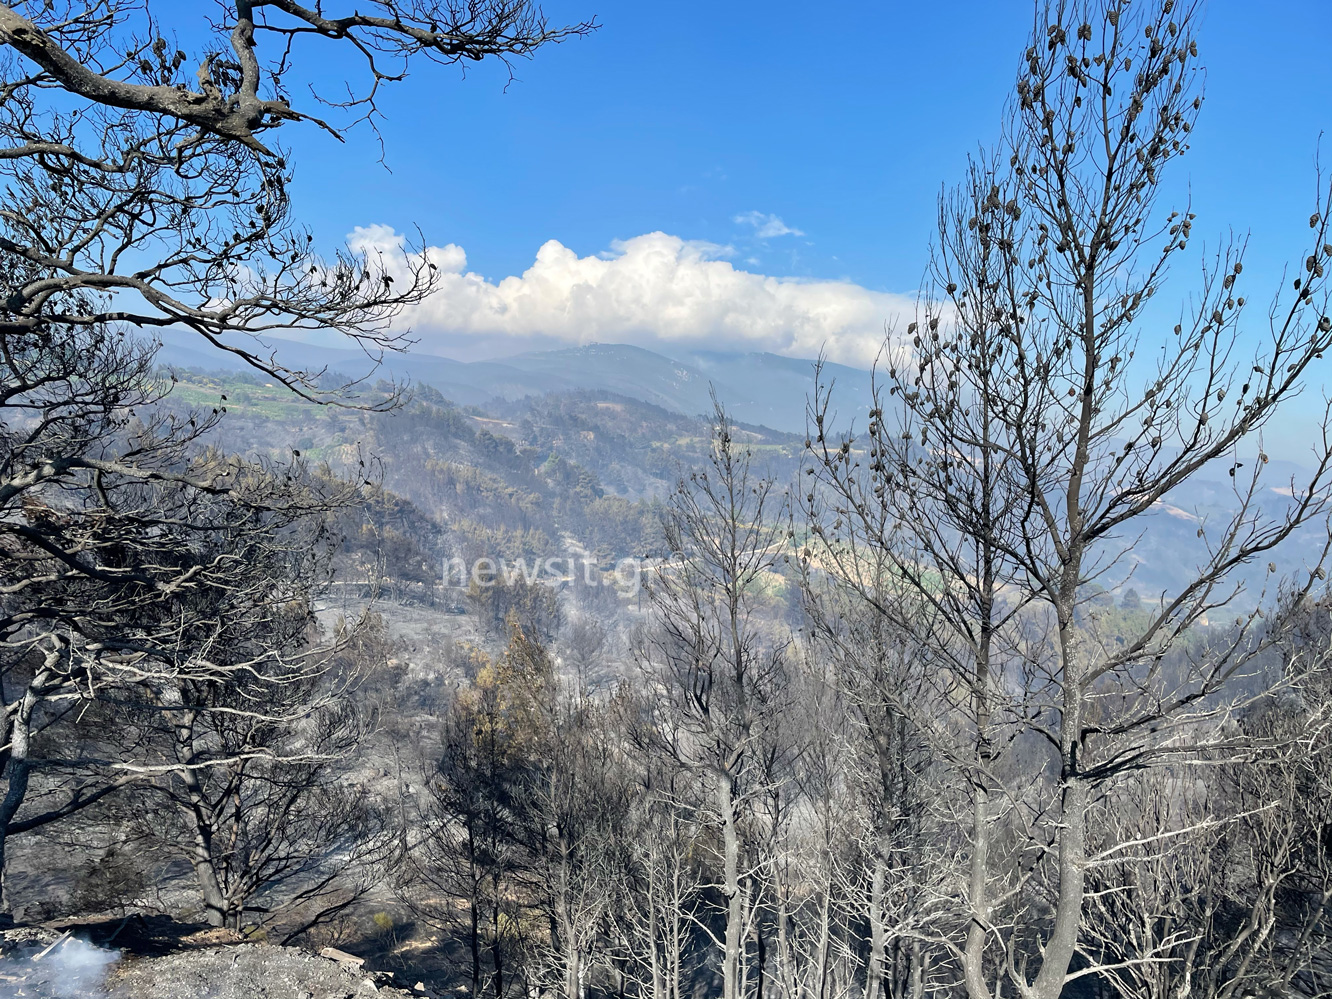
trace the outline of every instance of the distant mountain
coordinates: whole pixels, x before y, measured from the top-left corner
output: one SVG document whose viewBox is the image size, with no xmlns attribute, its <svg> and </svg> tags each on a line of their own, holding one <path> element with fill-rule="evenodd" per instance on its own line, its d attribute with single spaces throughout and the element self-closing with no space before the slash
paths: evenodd
<svg viewBox="0 0 1332 999">
<path fill-rule="evenodd" d="M 764 353 L 692 352 L 673 358 L 641 348 L 622 344 L 594 344 L 574 348 L 529 352 L 490 361 L 465 362 L 414 352 L 387 355 L 375 376 L 428 385 L 460 405 L 480 405 L 496 400 L 513 400 L 577 391 L 613 392 L 689 417 L 710 413 L 712 389 L 735 419 L 789 433 L 804 433 L 807 402 L 814 388 L 814 362 Z M 363 352 L 275 339 L 271 342 L 279 360 L 290 367 L 324 370 L 349 379 L 363 378 L 373 370 L 373 363 Z M 825 364 L 823 377 L 836 383 L 837 426 L 844 427 L 870 408 L 870 372 L 842 365 Z M 243 362 L 221 352 L 197 349 L 187 338 L 168 337 L 160 356 L 163 363 L 187 369 L 210 370 L 245 369 Z"/>
<path fill-rule="evenodd" d="M 792 433 L 803 433 L 806 427 L 807 404 L 813 394 L 815 366 L 812 360 L 786 357 L 769 353 L 691 352 L 678 358 L 717 386 L 718 393 L 736 418 Z M 863 427 L 872 404 L 870 371 L 825 361 L 820 378 L 823 387 L 834 385 L 833 426 L 844 429 L 854 420 Z"/>
</svg>

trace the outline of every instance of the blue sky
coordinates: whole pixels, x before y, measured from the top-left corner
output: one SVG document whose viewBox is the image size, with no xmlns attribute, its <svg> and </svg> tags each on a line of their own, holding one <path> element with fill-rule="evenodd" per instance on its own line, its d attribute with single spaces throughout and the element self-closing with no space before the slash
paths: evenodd
<svg viewBox="0 0 1332 999">
<path fill-rule="evenodd" d="M 683 311 L 673 334 L 646 329 L 675 297 L 737 295 L 753 322 L 719 321 L 705 345 L 806 353 L 821 334 L 816 319 L 799 336 L 762 333 L 786 308 L 814 316 L 835 298 L 860 325 L 902 309 L 921 279 L 939 189 L 961 175 L 967 153 L 993 138 L 1033 16 L 1028 0 L 936 4 L 638 3 L 562 0 L 545 8 L 555 21 L 598 17 L 602 29 L 518 64 L 514 83 L 499 66 L 470 67 L 465 79 L 456 68 L 422 67 L 383 99 L 386 171 L 370 132 L 362 130 L 344 147 L 311 128 L 294 134 L 298 210 L 329 244 L 361 225 L 363 242 L 418 229 L 432 246 L 452 245 L 450 264 L 494 283 L 531 268 L 540 246 L 556 239 L 565 252 L 547 251 L 541 280 L 578 282 L 597 270 L 596 255 L 633 258 L 620 269 L 615 318 L 601 324 L 580 313 L 548 339 L 451 330 L 448 303 L 413 318 L 424 349 L 467 356 L 498 354 L 575 338 L 655 343 L 679 340 L 696 315 Z M 1246 276 L 1254 299 L 1266 299 L 1285 259 L 1299 259 L 1315 194 L 1314 165 L 1320 133 L 1332 126 L 1332 1 L 1211 0 L 1201 30 L 1207 101 L 1191 154 L 1175 167 L 1174 181 L 1190 186 L 1199 234 L 1252 233 Z M 799 277 L 827 294 L 816 302 L 794 284 L 765 286 L 788 294 L 759 309 L 742 303 L 768 277 Z M 510 284 L 533 311 L 522 321 L 527 332 L 544 322 L 530 286 Z M 667 282 L 634 308 L 622 303 L 644 280 Z M 641 239 L 659 231 L 674 240 Z"/>
</svg>

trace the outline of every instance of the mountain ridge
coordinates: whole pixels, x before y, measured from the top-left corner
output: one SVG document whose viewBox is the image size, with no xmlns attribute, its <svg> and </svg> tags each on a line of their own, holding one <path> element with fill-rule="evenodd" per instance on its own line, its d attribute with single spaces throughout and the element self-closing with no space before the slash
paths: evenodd
<svg viewBox="0 0 1332 999">
<path fill-rule="evenodd" d="M 807 401 L 814 387 L 815 361 L 757 352 L 696 351 L 673 357 L 633 345 L 593 343 L 569 348 L 525 352 L 492 360 L 466 361 L 411 351 L 386 353 L 379 365 L 363 351 L 270 338 L 268 344 L 280 362 L 292 368 L 323 370 L 351 381 L 385 377 L 429 386 L 460 405 L 482 405 L 497 399 L 508 401 L 586 390 L 614 392 L 689 417 L 711 414 L 713 392 L 735 419 L 786 433 L 804 433 Z M 244 370 L 249 366 L 233 355 L 197 349 L 182 337 L 167 336 L 158 359 L 166 366 L 200 370 Z M 836 380 L 841 413 L 865 413 L 871 406 L 871 372 L 844 365 L 824 363 L 824 378 Z"/>
</svg>

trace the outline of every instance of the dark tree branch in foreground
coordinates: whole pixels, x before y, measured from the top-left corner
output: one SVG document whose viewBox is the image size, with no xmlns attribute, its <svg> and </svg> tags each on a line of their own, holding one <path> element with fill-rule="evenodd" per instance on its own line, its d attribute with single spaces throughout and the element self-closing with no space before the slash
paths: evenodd
<svg viewBox="0 0 1332 999">
<path fill-rule="evenodd" d="M 592 22 L 554 28 L 528 0 L 426 3 L 383 0 L 338 14 L 281 0 L 247 0 L 215 7 L 209 43 L 193 57 L 168 42 L 172 25 L 147 5 L 119 0 L 79 2 L 0 4 L 0 171 L 9 189 L 0 213 L 0 251 L 8 265 L 0 333 L 124 324 L 146 329 L 185 328 L 313 398 L 336 398 L 320 382 L 320 373 L 287 370 L 254 338 L 266 332 L 334 329 L 360 342 L 372 356 L 407 343 L 393 322 L 402 309 L 430 293 L 435 267 L 419 246 L 319 255 L 308 232 L 290 213 L 291 169 L 275 139 L 280 126 L 311 120 L 339 135 L 339 129 L 292 105 L 308 41 L 332 44 L 363 68 L 364 89 L 349 71 L 350 96 L 341 105 L 373 119 L 380 85 L 403 77 L 413 59 L 440 62 L 528 57 L 540 46 L 590 32 Z"/>
</svg>

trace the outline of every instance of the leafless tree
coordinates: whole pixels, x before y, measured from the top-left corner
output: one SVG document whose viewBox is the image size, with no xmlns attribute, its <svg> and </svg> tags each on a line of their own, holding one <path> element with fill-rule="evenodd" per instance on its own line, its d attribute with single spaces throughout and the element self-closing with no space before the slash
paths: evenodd
<svg viewBox="0 0 1332 999">
<path fill-rule="evenodd" d="M 500 708 L 493 691 L 483 689 L 475 704 L 464 700 L 445 718 L 444 747 L 438 778 L 430 783 L 431 798 L 426 816 L 413 817 L 413 825 L 421 832 L 410 855 L 412 870 L 401 889 L 415 910 L 431 924 L 461 934 L 468 956 L 471 994 L 476 998 L 489 991 L 498 999 L 503 996 L 509 955 L 514 946 L 507 897 L 519 851 L 511 835 L 510 803 L 507 792 L 510 764 L 503 727 L 498 724 Z M 462 906 L 461 921 L 454 900 Z M 431 894 L 442 901 L 432 904 Z"/>
<path fill-rule="evenodd" d="M 1241 292 L 1243 244 L 1226 245 L 1210 262 L 1172 331 L 1153 301 L 1193 233 L 1193 214 L 1157 210 L 1164 170 L 1184 152 L 1201 102 L 1194 3 L 1059 2 L 1041 5 L 997 150 L 976 158 L 964 183 L 940 204 L 939 238 L 917 321 L 889 341 L 879 397 L 863 436 L 834 440 L 818 404 L 812 438 L 816 535 L 811 556 L 834 562 L 856 544 L 892 554 L 891 591 L 866 595 L 914 634 L 968 698 L 965 705 L 970 758 L 954 753 L 973 788 L 968 930 L 957 950 L 972 999 L 992 996 L 1000 985 L 1030 999 L 1055 999 L 1070 980 L 1100 974 L 1096 963 L 1075 966 L 1084 921 L 1093 800 L 1134 769 L 1231 745 L 1231 721 L 1249 696 L 1240 681 L 1275 631 L 1255 629 L 1259 611 L 1241 609 L 1237 626 L 1168 668 L 1170 654 L 1194 625 L 1224 613 L 1242 590 L 1235 573 L 1326 512 L 1330 455 L 1326 439 L 1316 443 L 1310 479 L 1287 483 L 1292 499 L 1285 511 L 1269 515 L 1256 503 L 1266 462 L 1257 436 L 1332 341 L 1323 268 L 1332 254 L 1325 193 L 1310 220 L 1312 242 L 1292 292 L 1278 293 L 1266 317 L 1270 337 L 1246 360 L 1247 301 Z M 1205 470 L 1219 467 L 1235 480 L 1235 516 L 1199 527 L 1196 572 L 1178 592 L 1163 595 L 1119 642 L 1100 626 L 1092 598 L 1099 578 L 1128 573 L 1126 557 L 1155 504 Z M 1305 590 L 1321 570 L 1319 551 L 1294 589 Z M 884 597 L 903 594 L 913 613 L 898 614 Z"/>
<path fill-rule="evenodd" d="M 150 373 L 151 353 L 106 330 L 72 330 L 63 338 L 48 330 L 5 335 L 0 423 L 6 442 L 0 482 L 0 579 L 0 646 L 4 653 L 6 788 L 0 811 L 0 867 L 4 837 L 57 821 L 150 771 L 134 753 L 132 732 L 100 739 L 101 753 L 69 760 L 49 734 L 38 752 L 34 738 L 78 719 L 90 701 L 171 688 L 180 677 L 221 685 L 260 677 L 263 666 L 274 685 L 306 673 L 311 665 L 264 651 L 231 662 L 216 644 L 237 621 L 272 623 L 283 615 L 283 576 L 271 573 L 275 560 L 297 564 L 328 546 L 322 516 L 356 495 L 357 486 L 315 476 L 302 467 L 261 466 L 200 448 L 200 438 L 221 414 L 172 414 L 153 407 L 167 388 Z M 315 572 L 300 584 L 303 594 L 319 582 Z M 28 800 L 34 775 L 39 777 L 37 799 Z"/>
<path fill-rule="evenodd" d="M 938 655 L 907 625 L 922 608 L 903 598 L 891 549 L 869 544 L 862 533 L 834 549 L 829 560 L 803 560 L 805 593 L 812 643 L 809 668 L 829 690 L 843 719 L 844 759 L 824 781 L 841 783 L 843 827 L 825 848 L 839 851 L 837 877 L 853 936 L 861 932 L 865 996 L 918 996 L 951 986 L 959 971 L 955 957 L 941 942 L 966 921 L 955 902 L 956 886 L 951 883 L 951 803 L 960 795 L 973 797 L 961 775 L 974 774 L 972 752 L 959 750 L 958 730 L 976 731 L 953 717 L 978 702 L 956 688 L 968 679 L 967 661 L 947 660 L 941 669 Z M 855 576 L 843 573 L 855 563 Z"/>
<path fill-rule="evenodd" d="M 318 373 L 288 370 L 255 338 L 272 330 L 336 329 L 360 341 L 370 353 L 403 342 L 389 324 L 401 308 L 428 293 L 435 264 L 418 252 L 391 259 L 345 251 L 323 259 L 290 210 L 291 170 L 275 129 L 307 121 L 338 135 L 360 118 L 374 119 L 380 85 L 403 77 L 409 62 L 523 58 L 540 46 L 592 30 L 591 24 L 552 28 L 527 0 L 461 4 L 377 2 L 341 14 L 282 0 L 247 0 L 210 9 L 109 0 L 0 4 L 0 168 L 7 196 L 0 210 L 0 265 L 5 291 L 0 327 L 0 509 L 0 640 L 3 644 L 5 794 L 0 807 L 0 872 L 5 838 L 63 818 L 153 768 L 111 752 L 91 776 L 84 760 L 34 759 L 34 740 L 109 690 L 167 693 L 180 677 L 244 697 L 247 679 L 309 669 L 309 661 L 277 667 L 271 656 L 227 661 L 204 642 L 209 616 L 193 618 L 189 637 L 171 632 L 174 612 L 214 601 L 219 609 L 261 605 L 262 594 L 235 583 L 244 567 L 298 520 L 338 504 L 298 468 L 265 468 L 199 449 L 226 406 L 174 418 L 158 406 L 170 385 L 153 377 L 154 347 L 127 334 L 126 329 L 189 329 L 313 399 L 347 401 L 344 389 L 328 389 Z M 309 99 L 346 120 L 330 124 L 294 102 L 305 45 L 318 39 L 352 55 L 362 74 L 338 100 Z M 190 56 L 170 42 L 178 27 L 188 37 L 207 29 L 203 50 Z M 35 769 L 48 777 L 38 807 L 28 800 Z"/>
<path fill-rule="evenodd" d="M 246 917 L 263 925 L 281 920 L 288 940 L 345 911 L 372 887 L 375 862 L 385 857 L 394 844 L 384 806 L 349 771 L 374 722 L 375 705 L 364 693 L 369 674 L 382 668 L 382 644 L 373 628 L 341 627 L 331 643 L 311 643 L 309 605 L 292 594 L 280 604 L 281 611 L 247 616 L 234 607 L 226 616 L 225 632 L 208 636 L 214 657 L 247 666 L 239 675 L 220 682 L 182 668 L 172 682 L 137 686 L 138 700 L 127 705 L 130 717 L 140 719 L 142 747 L 135 752 L 140 767 L 156 773 L 129 802 L 143 840 L 190 861 L 209 924 L 240 929 Z M 256 575 L 266 568 L 252 561 L 242 571 Z M 308 660 L 304 669 L 292 668 L 302 656 Z"/>
<path fill-rule="evenodd" d="M 616 885 L 617 856 L 622 844 L 620 833 L 628 817 L 630 788 L 618 743 L 611 736 L 607 705 L 594 701 L 584 689 L 547 692 L 534 705 L 540 733 L 539 747 L 522 783 L 523 834 L 530 856 L 526 874 L 534 898 L 549 927 L 548 939 L 536 951 L 532 978 L 539 986 L 545 979 L 564 999 L 583 999 L 604 952 L 602 940 Z"/>
<path fill-rule="evenodd" d="M 695 961 L 696 923 L 702 917 L 703 891 L 707 874 L 701 861 L 706 833 L 701 821 L 704 788 L 676 763 L 682 751 L 662 745 L 683 733 L 659 729 L 654 720 L 654 699 L 649 692 L 625 688 L 617 693 L 618 723 L 616 728 L 625 744 L 635 784 L 630 811 L 622 831 L 624 844 L 614 907 L 611 913 L 615 955 L 635 994 L 648 999 L 680 999 L 689 991 L 688 979 Z"/>
<path fill-rule="evenodd" d="M 665 528 L 668 547 L 675 554 L 660 567 L 650 590 L 660 628 L 642 654 L 650 683 L 659 695 L 657 727 L 673 733 L 662 741 L 662 748 L 675 754 L 676 763 L 703 785 L 707 820 L 719 837 L 723 929 L 718 943 L 724 999 L 741 999 L 748 991 L 745 978 L 745 942 L 752 921 L 757 857 L 745 837 L 757 798 L 771 787 L 764 778 L 764 745 L 773 743 L 780 721 L 787 641 L 761 628 L 753 617 L 757 589 L 775 568 L 786 544 L 780 497 L 771 482 L 754 473 L 751 454 L 735 439 L 731 422 L 718 406 L 709 463 L 680 481 L 669 502 Z M 698 924 L 710 933 L 706 920 Z"/>
<path fill-rule="evenodd" d="M 1327 798 L 1317 796 L 1326 766 L 1297 742 L 1232 769 L 1233 786 L 1208 787 L 1216 774 L 1194 768 L 1148 770 L 1133 777 L 1095 812 L 1098 830 L 1089 867 L 1086 924 L 1080 959 L 1120 995 L 1138 997 L 1188 995 L 1227 997 L 1268 991 L 1325 997 L 1331 987 L 1321 963 L 1327 943 L 1329 884 L 1326 855 Z"/>
<path fill-rule="evenodd" d="M 595 685 L 600 679 L 607 658 L 609 634 L 598 618 L 586 613 L 579 613 L 566 623 L 562 646 L 565 659 L 571 665 L 580 685 L 587 686 Z"/>
<path fill-rule="evenodd" d="M 1329 758 L 1329 630 L 1326 600 L 1305 599 L 1287 616 L 1276 644 L 1281 672 L 1293 679 L 1290 687 L 1247 711 L 1235 723 L 1243 732 L 1259 737 L 1268 746 L 1241 759 L 1143 771 L 1098 805 L 1099 851 L 1090 866 L 1086 958 L 1108 969 L 1101 974 L 1121 995 L 1230 997 L 1264 991 L 1320 996 L 1332 994 L 1326 959 L 1332 891 L 1332 859 L 1327 840 L 1332 821 Z"/>
</svg>

